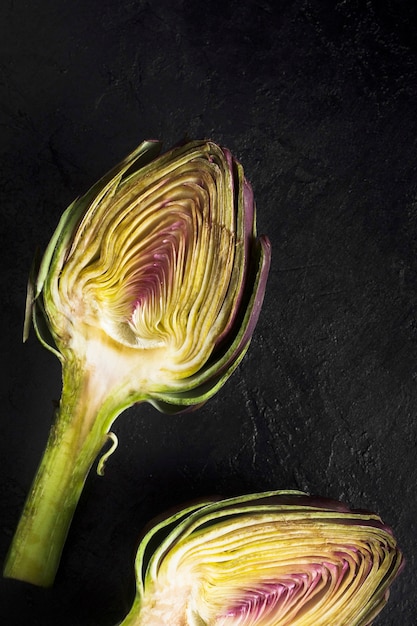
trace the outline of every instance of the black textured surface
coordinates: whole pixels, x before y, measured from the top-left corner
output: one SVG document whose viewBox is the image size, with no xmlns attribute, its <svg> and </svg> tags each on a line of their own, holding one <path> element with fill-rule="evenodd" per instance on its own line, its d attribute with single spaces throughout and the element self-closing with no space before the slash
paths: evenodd
<svg viewBox="0 0 417 626">
<path fill-rule="evenodd" d="M 21 335 L 26 280 L 35 247 L 46 245 L 65 206 L 144 138 L 160 138 L 168 146 L 186 135 L 195 138 L 209 137 L 230 148 L 243 164 L 258 198 L 258 231 L 269 235 L 273 248 L 273 260 L 264 309 L 248 356 L 222 391 L 199 412 L 178 417 L 163 417 L 146 405 L 125 412 L 114 425 L 121 442 L 102 479 L 91 473 L 76 514 L 54 588 L 46 591 L 8 579 L 0 581 L 0 619 L 9 626 L 112 626 L 129 610 L 133 588 L 132 560 L 141 527 L 158 512 L 191 498 L 217 493 L 226 495 L 273 488 L 298 488 L 378 512 L 394 529 L 407 560 L 406 569 L 393 587 L 390 602 L 375 624 L 412 626 L 416 623 L 417 333 L 417 128 L 417 11 L 412 0 L 318 2 L 311 0 L 196 1 L 71 0 L 3 0 L 0 10 L 0 108 L 1 158 L 0 176 L 1 334 L 2 375 L 0 434 L 0 557 L 4 557 L 44 446 L 60 386 L 60 364 L 32 338 L 23 347 Z"/>
</svg>

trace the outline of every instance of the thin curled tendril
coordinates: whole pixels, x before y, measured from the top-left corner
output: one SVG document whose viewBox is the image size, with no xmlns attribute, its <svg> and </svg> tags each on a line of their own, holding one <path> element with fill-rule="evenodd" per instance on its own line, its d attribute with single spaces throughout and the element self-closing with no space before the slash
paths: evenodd
<svg viewBox="0 0 417 626">
<path fill-rule="evenodd" d="M 107 435 L 107 440 L 111 440 L 112 443 L 108 451 L 103 454 L 100 459 L 97 466 L 97 473 L 100 477 L 104 475 L 104 471 L 105 465 L 108 459 L 113 453 L 116 449 L 118 445 L 118 439 L 114 432 L 109 432 Z"/>
</svg>

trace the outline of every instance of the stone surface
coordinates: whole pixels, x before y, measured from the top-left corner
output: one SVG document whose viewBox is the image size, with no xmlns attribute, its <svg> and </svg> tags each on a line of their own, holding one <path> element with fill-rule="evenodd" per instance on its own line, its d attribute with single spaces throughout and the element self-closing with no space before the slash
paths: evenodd
<svg viewBox="0 0 417 626">
<path fill-rule="evenodd" d="M 167 147 L 183 137 L 208 137 L 230 148 L 241 161 L 257 195 L 259 233 L 268 233 L 273 245 L 273 260 L 265 304 L 249 353 L 233 377 L 214 399 L 196 413 L 175 417 L 162 416 L 146 405 L 126 411 L 114 425 L 121 444 L 108 462 L 104 478 L 90 475 L 70 532 L 55 586 L 47 591 L 7 579 L 0 581 L 0 613 L 9 626 L 111 626 L 121 619 L 130 606 L 133 589 L 133 556 L 140 530 L 155 514 L 186 500 L 215 493 L 226 495 L 273 488 L 297 488 L 346 501 L 352 507 L 373 509 L 392 527 L 407 558 L 406 569 L 393 587 L 390 602 L 375 624 L 413 626 L 416 614 L 417 424 L 417 241 L 417 46 L 415 2 L 395 0 L 361 2 L 297 0 L 207 1 L 45 0 L 35 3 L 7 0 L 1 4 L 0 79 L 0 230 L 2 331 L 0 342 L 3 366 L 0 432 L 0 556 L 3 560 L 44 445 L 60 390 L 60 365 L 32 337 L 24 347 L 20 341 L 27 276 L 35 248 L 46 245 L 65 206 L 144 138 L 161 138 Z"/>
</svg>

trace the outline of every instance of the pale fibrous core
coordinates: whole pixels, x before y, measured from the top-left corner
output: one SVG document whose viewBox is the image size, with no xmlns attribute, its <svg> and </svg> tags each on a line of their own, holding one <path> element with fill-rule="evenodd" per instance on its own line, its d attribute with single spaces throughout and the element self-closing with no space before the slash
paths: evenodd
<svg viewBox="0 0 417 626">
<path fill-rule="evenodd" d="M 141 541 L 136 561 L 137 595 L 133 606 L 122 626 L 246 626 L 365 626 L 371 623 L 388 599 L 389 587 L 401 568 L 402 557 L 392 533 L 375 514 L 350 510 L 340 503 L 311 497 L 300 492 L 280 491 L 257 494 L 193 506 L 177 513 L 156 524 Z"/>
</svg>

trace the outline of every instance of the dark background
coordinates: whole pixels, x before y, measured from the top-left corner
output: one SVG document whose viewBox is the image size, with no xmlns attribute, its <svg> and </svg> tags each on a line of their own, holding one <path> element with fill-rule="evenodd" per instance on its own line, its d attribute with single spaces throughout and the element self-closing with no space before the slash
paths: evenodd
<svg viewBox="0 0 417 626">
<path fill-rule="evenodd" d="M 198 496 L 235 494 L 274 488 L 297 488 L 377 511 L 394 530 L 407 559 L 406 569 L 394 585 L 389 603 L 375 624 L 413 626 L 417 615 L 416 537 L 417 289 L 417 11 L 414 1 L 242 1 L 42 0 L 2 0 L 0 11 L 0 143 L 1 358 L 2 362 L 0 440 L 0 556 L 3 560 L 46 441 L 60 387 L 60 363 L 32 337 L 25 346 L 20 342 L 27 275 L 36 246 L 45 247 L 64 208 L 145 138 L 161 138 L 167 147 L 184 137 L 209 138 L 230 148 L 241 161 L 257 195 L 259 232 L 270 235 L 274 257 L 263 311 L 247 358 L 219 394 L 196 413 L 174 417 L 163 416 L 145 404 L 126 411 L 114 425 L 120 446 L 108 462 L 104 478 L 91 473 L 74 519 L 54 588 L 47 591 L 4 578 L 0 583 L 0 618 L 10 626 L 113 626 L 128 612 L 133 592 L 133 561 L 137 538 L 144 524 L 166 508 Z"/>
</svg>

